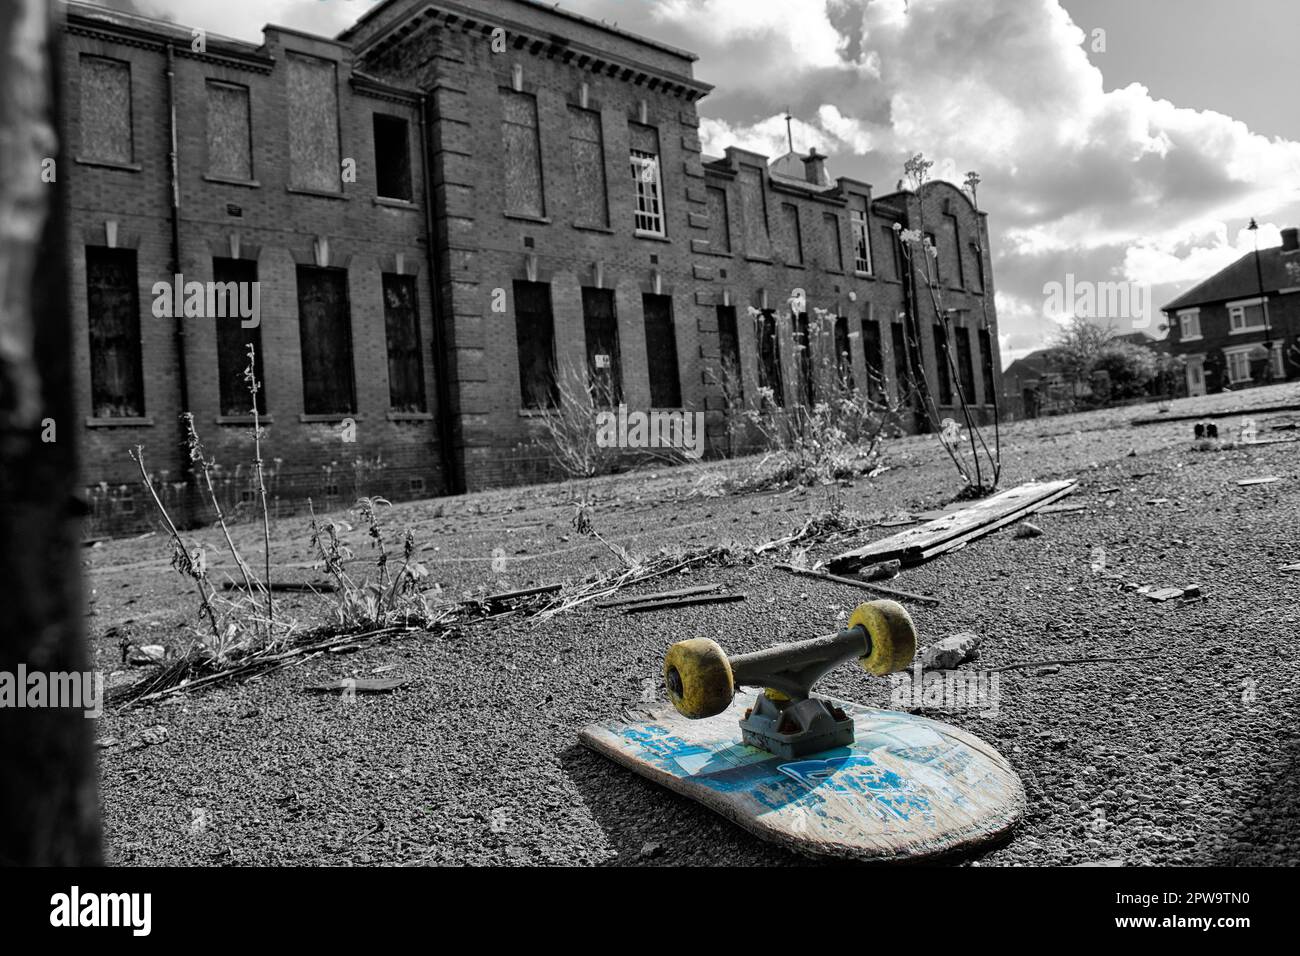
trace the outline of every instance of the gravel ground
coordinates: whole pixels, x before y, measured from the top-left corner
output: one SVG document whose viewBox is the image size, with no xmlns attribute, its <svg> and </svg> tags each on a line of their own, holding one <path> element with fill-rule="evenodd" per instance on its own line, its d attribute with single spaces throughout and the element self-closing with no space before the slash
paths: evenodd
<svg viewBox="0 0 1300 956">
<path fill-rule="evenodd" d="M 1080 511 L 1039 515 L 1040 537 L 1017 539 L 1007 529 L 900 575 L 894 586 L 939 596 L 940 607 L 913 607 L 923 644 L 961 630 L 984 637 L 980 666 L 1087 656 L 1128 657 L 1124 663 L 1068 665 L 1049 675 L 1002 671 L 995 717 L 968 710 L 942 716 L 1000 748 L 1024 778 L 1030 806 L 1023 826 L 1004 844 L 958 861 L 972 866 L 1122 861 L 1129 864 L 1296 864 L 1300 859 L 1296 766 L 1300 743 L 1299 573 L 1278 570 L 1300 560 L 1300 444 L 1197 450 L 1187 423 L 1129 427 L 1149 406 L 1011 424 L 1004 429 L 1004 487 L 1032 478 L 1077 477 Z M 834 630 L 866 592 L 779 573 L 770 555 L 751 567 L 711 568 L 640 586 L 646 592 L 710 581 L 747 595 L 743 602 L 630 615 L 588 607 L 540 623 L 468 628 L 457 637 L 410 635 L 155 706 L 106 714 L 98 725 L 108 859 L 117 864 L 749 864 L 795 860 L 707 811 L 584 750 L 575 737 L 584 723 L 608 717 L 656 686 L 662 653 L 675 640 L 709 634 L 736 652 Z M 886 446 L 887 472 L 845 488 L 708 498 L 687 495 L 706 474 L 745 467 L 725 463 L 395 506 L 390 524 L 413 528 L 434 578 L 450 597 L 583 577 L 616 566 L 612 553 L 569 528 L 575 495 L 587 499 L 599 533 L 634 552 L 775 539 L 834 502 L 872 517 L 941 507 L 957 491 L 956 474 L 933 439 L 913 437 Z M 192 597 L 168 563 L 165 540 L 157 535 L 87 548 L 92 652 L 114 686 L 142 675 L 120 664 L 120 640 L 187 647 Z M 1300 402 L 1295 385 L 1174 402 L 1170 415 Z M 273 532 L 277 574 L 314 580 L 303 521 L 285 518 Z M 304 691 L 309 683 L 373 674 L 412 679 L 398 691 L 343 700 Z M 828 693 L 887 707 L 889 684 L 842 667 L 820 684 Z M 1155 603 L 1122 586 L 1200 586 L 1204 599 Z M 320 616 L 319 598 L 277 594 L 279 612 L 308 622 Z M 887 530 L 812 549 L 822 559 Z M 236 536 L 254 552 L 260 531 L 243 525 Z M 1279 482 L 1239 487 L 1237 480 L 1267 475 Z M 1112 577 L 1093 569 L 1100 547 Z"/>
</svg>

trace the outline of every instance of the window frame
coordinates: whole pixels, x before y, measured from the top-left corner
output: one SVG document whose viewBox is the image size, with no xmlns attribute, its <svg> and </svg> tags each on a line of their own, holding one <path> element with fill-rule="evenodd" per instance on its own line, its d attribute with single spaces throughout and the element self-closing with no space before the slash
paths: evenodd
<svg viewBox="0 0 1300 956">
<path fill-rule="evenodd" d="M 84 163 L 133 167 L 136 163 L 134 124 L 134 80 L 131 61 L 89 52 L 80 52 L 78 62 L 78 78 L 82 85 L 79 93 L 78 142 L 77 160 Z M 99 155 L 92 155 L 88 149 L 85 134 L 87 89 L 86 85 L 86 73 L 82 66 L 89 60 L 95 60 L 114 64 L 124 69 L 126 79 L 128 152 L 127 159 L 112 158 Z"/>
<path fill-rule="evenodd" d="M 1203 338 L 1201 330 L 1199 317 L 1200 309 L 1194 309 L 1182 310 L 1177 313 L 1179 323 L 1180 341 L 1186 342 L 1199 340 Z"/>
<path fill-rule="evenodd" d="M 1250 299 L 1236 300 L 1224 304 L 1228 311 L 1229 321 L 1229 334 L 1234 335 L 1260 331 L 1264 331 L 1268 326 L 1265 320 L 1267 306 L 1265 297 L 1255 297 Z M 1245 325 L 1246 311 L 1249 307 L 1259 305 L 1261 322 L 1256 325 Z M 1237 325 L 1236 320 L 1239 316 L 1243 324 Z"/>
<path fill-rule="evenodd" d="M 634 216 L 634 234 L 639 237 L 666 238 L 666 212 L 663 201 L 662 168 L 661 155 L 630 147 L 630 162 L 633 175 L 635 191 Z M 646 194 L 645 186 L 653 187 L 653 198 L 657 203 L 659 209 L 655 212 L 648 212 L 642 207 Z M 643 217 L 647 220 L 658 220 L 659 229 L 646 229 L 639 224 Z M 645 175 L 645 169 L 648 161 L 653 161 L 654 177 L 651 181 Z"/>
</svg>

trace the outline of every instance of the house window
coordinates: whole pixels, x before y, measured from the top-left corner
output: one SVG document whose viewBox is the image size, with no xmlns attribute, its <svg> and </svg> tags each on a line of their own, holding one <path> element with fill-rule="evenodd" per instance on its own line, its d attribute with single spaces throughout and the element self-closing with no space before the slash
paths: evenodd
<svg viewBox="0 0 1300 956">
<path fill-rule="evenodd" d="M 327 192 L 341 192 L 336 65 L 330 61 L 289 53 L 287 57 L 289 96 L 288 114 L 290 183 L 292 187 Z"/>
<path fill-rule="evenodd" d="M 206 82 L 207 102 L 207 170 L 209 175 L 245 181 L 252 180 L 251 143 L 249 89 L 244 86 L 209 80 Z"/>
<path fill-rule="evenodd" d="M 501 92 L 503 116 L 502 125 L 505 186 L 505 211 L 510 214 L 541 218 L 545 215 L 541 158 L 538 130 L 536 98 L 531 95 L 503 88 Z"/>
<path fill-rule="evenodd" d="M 795 264 L 801 264 L 803 260 L 803 247 L 798 207 L 792 204 L 782 204 L 782 215 L 785 227 L 788 261 Z"/>
<path fill-rule="evenodd" d="M 381 197 L 400 200 L 409 202 L 413 200 L 412 177 L 409 142 L 409 124 L 405 118 L 376 113 L 373 116 L 373 137 L 376 172 L 376 194 Z"/>
<path fill-rule="evenodd" d="M 1193 310 L 1186 312 L 1178 313 L 1181 341 L 1187 341 L 1201 338 L 1201 333 L 1199 319 L 1199 310 Z"/>
<path fill-rule="evenodd" d="M 254 371 L 259 387 L 257 394 L 257 409 L 259 416 L 267 413 L 267 384 L 263 369 L 263 353 L 260 330 L 261 326 L 246 327 L 237 313 L 226 317 L 218 316 L 214 318 L 216 335 L 220 414 L 227 416 L 242 416 L 251 414 L 252 400 L 245 374 L 248 364 L 248 346 L 253 346 L 255 360 Z M 217 283 L 236 283 L 248 289 L 257 279 L 257 262 L 249 259 L 213 258 L 213 280 Z"/>
<path fill-rule="evenodd" d="M 759 359 L 758 368 L 760 389 L 771 389 L 771 401 L 778 407 L 784 407 L 785 403 L 781 365 L 780 348 L 775 316 L 771 310 L 764 310 L 758 317 L 757 337 L 759 349 Z"/>
<path fill-rule="evenodd" d="M 581 292 L 588 365 L 588 379 L 595 404 L 601 407 L 612 407 L 622 403 L 621 363 L 614 290 L 584 287 Z"/>
<path fill-rule="evenodd" d="M 946 406 L 953 405 L 953 385 L 951 375 L 949 352 L 949 342 L 944 327 L 942 323 L 934 323 L 933 328 L 939 389 L 939 404 Z"/>
<path fill-rule="evenodd" d="M 836 355 L 836 365 L 839 381 L 843 387 L 853 391 L 855 384 L 852 369 L 852 359 L 847 316 L 836 316 L 834 323 L 834 340 Z"/>
<path fill-rule="evenodd" d="M 864 199 L 855 199 L 855 203 L 861 203 L 861 208 L 851 208 L 850 213 L 851 228 L 854 244 L 854 267 L 856 272 L 867 273 L 872 273 L 871 250 L 868 227 L 868 220 Z"/>
<path fill-rule="evenodd" d="M 751 166 L 741 165 L 737 175 L 741 200 L 741 208 L 745 239 L 745 253 L 752 257 L 768 258 L 771 254 L 771 247 L 762 170 Z"/>
<path fill-rule="evenodd" d="M 874 400 L 878 400 L 882 396 L 884 379 L 882 343 L 880 325 L 870 317 L 870 306 L 868 305 L 868 313 L 861 321 L 861 338 L 866 371 L 868 396 Z"/>
<path fill-rule="evenodd" d="M 844 267 L 844 261 L 839 222 L 839 217 L 834 213 L 823 213 L 824 231 L 828 254 L 826 260 L 828 268 L 843 272 Z"/>
<path fill-rule="evenodd" d="M 682 406 L 671 298 L 663 295 L 643 294 L 646 351 L 647 355 L 651 404 L 653 408 L 677 408 Z"/>
<path fill-rule="evenodd" d="M 969 328 L 964 327 L 954 328 L 957 350 L 957 362 L 962 394 L 967 403 L 976 404 L 977 400 L 975 377 L 974 360 Z"/>
<path fill-rule="evenodd" d="M 942 250 L 939 249 L 937 238 L 933 232 L 927 231 L 924 235 L 929 244 L 937 252 L 931 257 L 924 258 L 932 258 L 933 264 L 933 279 L 936 284 L 943 282 L 943 275 L 941 266 L 941 262 L 943 258 Z M 925 275 L 929 275 L 929 266 L 925 266 Z"/>
<path fill-rule="evenodd" d="M 1230 324 L 1230 332 L 1234 334 L 1238 333 L 1263 329 L 1265 325 L 1263 300 L 1256 299 L 1248 301 L 1228 304 Z"/>
<path fill-rule="evenodd" d="M 603 133 L 600 112 L 572 107 L 569 112 L 570 120 L 570 146 L 574 168 L 575 196 L 575 220 L 576 224 L 603 228 L 609 225 Z"/>
<path fill-rule="evenodd" d="M 801 312 L 793 315 L 794 342 L 800 379 L 805 404 L 810 410 L 815 404 L 815 384 L 813 380 L 813 364 L 811 352 L 809 317 L 807 312 Z"/>
<path fill-rule="evenodd" d="M 978 339 L 981 356 L 981 364 L 985 403 L 991 403 L 995 400 L 996 390 L 995 379 L 994 354 L 990 331 L 982 327 L 978 332 Z"/>
<path fill-rule="evenodd" d="M 636 124 L 629 124 L 631 143 L 631 168 L 635 191 L 635 228 L 637 233 L 658 236 L 665 236 L 664 215 L 662 197 L 662 172 L 659 155 L 658 132 L 652 127 Z"/>
<path fill-rule="evenodd" d="M 521 406 L 526 409 L 546 409 L 559 407 L 559 394 L 555 364 L 554 327 L 549 284 L 519 281 L 513 283 L 521 399 Z"/>
<path fill-rule="evenodd" d="M 399 412 L 423 412 L 427 410 L 417 295 L 416 277 L 412 275 L 385 273 L 382 278 L 390 399 L 390 409 Z"/>
<path fill-rule="evenodd" d="M 347 287 L 347 271 L 343 269 L 298 266 L 297 272 L 300 342 L 305 413 L 323 415 L 352 413 L 356 409 L 349 299 Z"/>
<path fill-rule="evenodd" d="M 738 404 L 744 396 L 736 310 L 734 306 L 718 305 L 716 309 L 719 341 L 719 358 L 721 369 L 721 381 L 726 401 Z"/>
<path fill-rule="evenodd" d="M 1234 384 L 1250 380 L 1249 348 L 1232 351 L 1225 351 L 1226 364 L 1230 382 Z"/>
<path fill-rule="evenodd" d="M 144 402 L 136 250 L 86 247 L 86 259 L 92 408 L 95 418 L 144 417 Z"/>
<path fill-rule="evenodd" d="M 716 187 L 708 187 L 706 191 L 707 208 L 709 216 L 709 242 L 711 251 L 727 253 L 731 252 L 729 211 L 726 190 Z"/>
<path fill-rule="evenodd" d="M 126 62 L 83 54 L 80 58 L 81 106 L 81 159 L 126 164 L 133 162 L 133 143 L 130 65 Z"/>
<path fill-rule="evenodd" d="M 891 328 L 891 344 L 892 348 L 895 385 L 898 402 L 906 401 L 912 390 L 912 377 L 910 371 L 908 350 L 904 328 L 900 323 L 892 323 Z"/>
</svg>

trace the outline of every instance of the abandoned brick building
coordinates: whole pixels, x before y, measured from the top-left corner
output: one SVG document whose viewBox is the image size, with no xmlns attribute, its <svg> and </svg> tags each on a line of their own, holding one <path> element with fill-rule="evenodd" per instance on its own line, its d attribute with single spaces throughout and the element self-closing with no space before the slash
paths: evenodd
<svg viewBox="0 0 1300 956">
<path fill-rule="evenodd" d="M 246 347 L 256 347 L 271 496 L 286 511 L 308 496 L 330 508 L 367 493 L 400 500 L 546 478 L 553 468 L 533 442 L 568 377 L 602 382 L 628 407 L 705 410 L 709 454 L 727 454 L 727 403 L 816 401 L 811 357 L 819 350 L 855 386 L 910 403 L 916 381 L 928 382 L 941 413 L 951 412 L 957 387 L 986 418 L 1000 372 L 986 221 L 962 191 L 943 181 L 876 198 L 867 183 L 829 176 L 826 156 L 790 153 L 777 159 L 730 147 L 721 158 L 701 155 L 697 107 L 711 87 L 693 78 L 693 55 L 530 0 L 387 0 L 335 39 L 267 25 L 260 46 L 76 3 L 66 6 L 64 145 L 57 182 L 69 191 L 69 243 L 85 476 L 96 528 L 113 530 L 141 522 L 145 505 L 129 450 L 139 444 L 171 504 L 199 519 L 179 415 L 189 410 L 232 507 L 252 502 Z M 952 336 L 947 336 L 900 246 L 897 226 L 931 237 Z M 226 307 L 220 289 L 255 289 L 253 314 Z"/>
</svg>

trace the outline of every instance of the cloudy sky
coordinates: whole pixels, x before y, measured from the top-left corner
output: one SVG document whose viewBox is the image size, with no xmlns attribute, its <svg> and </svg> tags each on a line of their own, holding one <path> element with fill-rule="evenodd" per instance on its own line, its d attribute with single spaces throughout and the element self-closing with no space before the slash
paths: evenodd
<svg viewBox="0 0 1300 956">
<path fill-rule="evenodd" d="M 1044 310 L 1046 283 L 1129 281 L 1148 286 L 1156 307 L 1254 247 L 1247 220 L 1259 218 L 1261 246 L 1277 245 L 1279 228 L 1300 223 L 1300 118 L 1293 74 L 1294 38 L 1300 35 L 1300 3 L 1288 0 L 564 0 L 560 6 L 699 53 L 696 75 L 718 89 L 700 104 L 705 151 L 717 155 L 729 143 L 776 154 L 785 151 L 785 108 L 795 114 L 795 148 L 815 147 L 831 156 L 831 172 L 872 181 L 879 195 L 893 190 L 907 155 L 920 151 L 936 162 L 933 173 L 960 183 L 968 169 L 981 174 L 980 204 L 989 214 L 1004 364 L 1048 341 L 1058 326 Z M 375 4 L 370 0 L 98 0 L 104 5 L 161 15 L 209 31 L 256 41 L 265 21 L 333 36 Z"/>
</svg>

